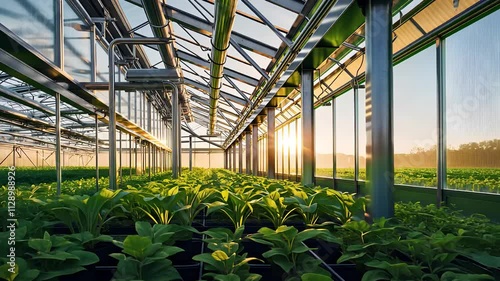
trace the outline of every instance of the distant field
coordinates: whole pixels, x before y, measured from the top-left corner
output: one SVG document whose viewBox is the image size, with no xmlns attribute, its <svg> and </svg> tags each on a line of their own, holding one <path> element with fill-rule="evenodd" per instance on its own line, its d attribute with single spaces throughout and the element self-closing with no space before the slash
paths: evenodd
<svg viewBox="0 0 500 281">
<path fill-rule="evenodd" d="M 448 188 L 453 189 L 496 193 L 500 193 L 500 169 L 490 168 L 449 168 L 447 175 L 447 182 Z M 437 186 L 437 169 L 425 168 L 400 168 L 395 170 L 395 183 L 431 187 Z M 354 169 L 350 168 L 337 169 L 337 178 L 354 179 Z M 321 168 L 316 170 L 316 176 L 332 177 L 332 169 Z M 360 169 L 360 180 L 366 180 L 366 173 L 365 169 Z"/>
</svg>

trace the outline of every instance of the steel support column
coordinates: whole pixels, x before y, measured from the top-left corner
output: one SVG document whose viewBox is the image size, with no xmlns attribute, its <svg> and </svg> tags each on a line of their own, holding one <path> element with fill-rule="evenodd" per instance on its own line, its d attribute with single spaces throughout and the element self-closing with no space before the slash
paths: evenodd
<svg viewBox="0 0 500 281">
<path fill-rule="evenodd" d="M 366 59 L 367 63 L 366 76 L 366 115 L 367 137 L 367 188 L 371 191 L 372 201 L 370 208 L 372 218 L 389 217 L 394 216 L 394 200 L 393 196 L 394 180 L 394 158 L 393 135 L 393 92 L 392 51 L 392 0 L 367 0 L 364 8 L 366 17 L 365 31 L 366 35 Z"/>
<path fill-rule="evenodd" d="M 275 127 L 276 129 L 275 120 L 275 107 L 271 107 L 267 109 L 267 127 L 268 125 L 267 132 L 268 137 L 267 146 L 267 167 L 268 165 L 267 177 L 273 179 L 276 177 L 276 169 L 275 156 L 276 158 L 275 150 L 276 146 L 275 141 Z"/>
<path fill-rule="evenodd" d="M 445 40 L 439 37 L 436 42 L 437 46 L 437 54 L 436 58 L 437 66 L 437 107 L 437 114 L 438 118 L 437 123 L 438 133 L 437 156 L 437 165 L 438 169 L 437 174 L 437 206 L 441 206 L 443 199 L 443 191 L 446 187 L 447 183 L 447 161 L 446 148 L 447 144 L 446 137 L 446 104 L 445 61 Z"/>
<path fill-rule="evenodd" d="M 239 144 L 238 149 L 238 171 L 240 174 L 243 173 L 243 138 L 240 134 L 240 137 L 238 143 Z"/>
<path fill-rule="evenodd" d="M 192 171 L 193 158 L 191 157 L 193 156 L 192 153 L 193 148 L 192 135 L 190 135 L 189 138 L 189 170 Z"/>
<path fill-rule="evenodd" d="M 56 93 L 55 97 L 56 125 L 56 156 L 55 154 L 56 162 L 56 172 L 57 192 L 58 197 L 61 193 L 61 183 L 62 179 L 61 162 L 61 120 L 60 99 L 60 93 Z"/>
<path fill-rule="evenodd" d="M 252 171 L 254 176 L 258 176 L 259 172 L 259 158 L 258 139 L 258 135 L 259 131 L 258 128 L 258 124 L 252 124 L 252 155 L 253 153 L 252 160 Z"/>
<path fill-rule="evenodd" d="M 100 190 L 99 189 L 99 136 L 98 117 L 96 113 L 95 118 L 95 157 L 96 175 L 96 191 Z"/>
<path fill-rule="evenodd" d="M 314 128 L 314 95 L 313 80 L 314 70 L 308 69 L 303 69 L 301 78 L 302 82 L 301 97 L 301 109 L 302 131 L 302 185 L 314 184 L 315 180 L 315 167 Z"/>
<path fill-rule="evenodd" d="M 233 164 L 232 171 L 236 172 L 237 170 L 236 162 L 237 164 L 236 158 L 237 156 L 236 151 L 237 153 L 236 148 L 236 143 L 237 142 L 233 143 L 232 148 L 232 155 L 233 153 L 232 162 Z"/>
<path fill-rule="evenodd" d="M 116 38 L 109 44 L 108 53 L 108 57 L 109 61 L 108 65 L 109 69 L 109 188 L 113 190 L 116 189 L 116 110 L 115 87 L 115 49 L 117 45 L 122 44 L 162 44 L 170 42 L 170 39 L 160 38 Z M 176 94 L 176 89 L 174 91 Z"/>
<path fill-rule="evenodd" d="M 246 133 L 245 131 L 246 141 L 246 174 L 252 174 L 252 157 L 251 159 L 252 153 L 252 148 L 251 133 L 247 131 Z"/>
</svg>

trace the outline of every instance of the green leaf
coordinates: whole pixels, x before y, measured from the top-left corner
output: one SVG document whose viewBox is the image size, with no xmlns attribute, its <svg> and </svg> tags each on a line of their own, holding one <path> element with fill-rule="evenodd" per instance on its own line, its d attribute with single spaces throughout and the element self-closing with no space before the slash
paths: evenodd
<svg viewBox="0 0 500 281">
<path fill-rule="evenodd" d="M 491 280 L 495 280 L 492 276 L 484 274 L 462 274 L 449 271 L 447 272 L 446 272 L 442 275 L 440 280 L 443 281 L 480 281 Z"/>
<path fill-rule="evenodd" d="M 214 251 L 211 255 L 216 261 L 225 261 L 229 259 L 228 255 L 224 252 L 220 250 L 216 250 L 218 251 Z"/>
<path fill-rule="evenodd" d="M 223 275 L 219 274 L 214 276 L 214 280 L 223 281 L 240 281 L 240 277 L 238 275 L 234 274 Z"/>
<path fill-rule="evenodd" d="M 290 272 L 291 268 L 292 269 L 294 265 L 291 261 L 290 262 L 286 256 L 278 255 L 277 256 L 273 256 L 272 261 L 279 266 L 286 272 Z"/>
<path fill-rule="evenodd" d="M 363 275 L 362 280 L 363 281 L 370 281 L 387 280 L 391 280 L 391 277 L 389 273 L 385 271 L 376 269 L 378 270 L 372 270 L 368 271 Z"/>
<path fill-rule="evenodd" d="M 145 258 L 145 254 L 148 247 L 152 245 L 152 242 L 150 237 L 144 237 L 136 235 L 130 235 L 125 238 L 125 239 L 123 243 L 123 252 L 132 256 L 140 260 L 142 260 Z"/>
<path fill-rule="evenodd" d="M 49 280 L 60 276 L 71 275 L 81 271 L 85 270 L 85 268 L 80 266 L 75 266 L 73 267 L 62 267 L 57 270 L 53 270 L 46 272 L 41 272 L 38 277 L 37 280 L 43 281 L 44 280 Z"/>
<path fill-rule="evenodd" d="M 97 255 L 91 252 L 79 250 L 77 250 L 69 252 L 79 258 L 79 265 L 84 266 L 96 263 L 100 260 L 99 259 Z"/>
<path fill-rule="evenodd" d="M 468 252 L 460 253 L 475 261 L 485 266 L 493 268 L 500 268 L 500 257 L 494 256 L 491 255 L 486 252 L 475 251 L 472 251 Z"/>
<path fill-rule="evenodd" d="M 149 237 L 153 238 L 153 227 L 152 229 L 150 222 L 140 221 L 135 223 L 135 229 L 139 236 Z"/>
<path fill-rule="evenodd" d="M 353 260 L 355 260 L 364 256 L 365 256 L 366 252 L 356 253 L 350 252 L 348 252 L 344 254 L 337 260 L 337 263 L 342 263 L 346 261 Z"/>
<path fill-rule="evenodd" d="M 328 276 L 323 275 L 314 273 L 306 273 L 301 276 L 301 281 L 333 281 L 333 279 Z"/>
<path fill-rule="evenodd" d="M 29 247 L 30 247 L 38 251 L 38 252 L 49 253 L 52 247 L 52 243 L 50 239 L 30 239 L 28 242 Z"/>
</svg>

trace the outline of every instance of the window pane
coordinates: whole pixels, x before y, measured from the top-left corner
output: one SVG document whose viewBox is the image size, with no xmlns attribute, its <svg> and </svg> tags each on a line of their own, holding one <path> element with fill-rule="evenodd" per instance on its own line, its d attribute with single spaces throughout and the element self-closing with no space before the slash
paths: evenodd
<svg viewBox="0 0 500 281">
<path fill-rule="evenodd" d="M 335 99 L 335 112 L 336 130 L 335 134 L 336 140 L 336 152 L 337 178 L 343 178 L 354 179 L 354 118 L 353 97 L 352 90 Z"/>
<path fill-rule="evenodd" d="M 91 81 L 91 50 L 90 39 L 91 33 L 89 32 L 90 27 L 84 23 L 70 5 L 65 0 L 64 3 L 64 70 L 77 80 L 81 82 Z"/>
<path fill-rule="evenodd" d="M 436 91 L 437 87 L 436 76 L 436 48 L 432 46 L 419 53 L 394 67 L 394 128 L 395 184 L 403 184 L 425 186 L 436 186 L 437 181 L 436 152 L 437 96 Z"/>
<path fill-rule="evenodd" d="M 366 105 L 365 107 L 366 101 L 366 94 L 365 89 L 361 88 L 358 91 L 358 117 L 359 123 L 358 128 L 359 150 L 359 180 L 366 180 Z"/>
<path fill-rule="evenodd" d="M 333 163 L 333 144 L 332 107 L 330 104 L 326 104 L 317 108 L 314 113 L 315 113 L 315 156 L 316 176 L 329 177 L 333 177 L 333 169 L 332 171 Z"/>
<path fill-rule="evenodd" d="M 500 30 L 497 25 L 500 20 L 500 10 L 490 15 L 446 39 L 446 85 L 447 165 L 447 188 L 484 192 L 499 193 L 500 187 L 500 125 L 500 79 Z"/>
<path fill-rule="evenodd" d="M 8 3 L 1 2 L 4 4 L 0 10 L 1 23 L 11 30 L 14 33 L 36 49 L 47 58 L 54 62 L 55 34 L 56 19 L 55 18 L 55 1 L 51 0 L 44 1 L 34 0 L 27 0 L 25 1 L 8 1 Z"/>
</svg>

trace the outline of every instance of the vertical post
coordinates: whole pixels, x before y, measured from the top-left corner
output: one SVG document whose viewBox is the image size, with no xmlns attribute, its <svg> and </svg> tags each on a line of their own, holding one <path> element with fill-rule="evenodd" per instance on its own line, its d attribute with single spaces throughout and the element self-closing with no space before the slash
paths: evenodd
<svg viewBox="0 0 500 281">
<path fill-rule="evenodd" d="M 115 191 L 117 182 L 116 181 L 116 110 L 115 87 L 115 58 L 114 53 L 115 45 L 111 43 L 108 50 L 109 68 L 109 188 Z"/>
<path fill-rule="evenodd" d="M 259 131 L 258 128 L 258 124 L 252 124 L 252 154 L 253 152 L 252 163 L 253 164 L 252 171 L 254 176 L 258 176 L 259 160 L 258 138 L 258 136 Z"/>
<path fill-rule="evenodd" d="M 236 142 L 234 142 L 232 146 L 232 150 L 233 156 L 232 160 L 233 162 L 233 169 L 231 169 L 235 172 L 237 171 L 237 167 L 236 165 L 237 161 L 236 160 L 237 155 L 236 153 L 237 151 L 236 146 Z"/>
<path fill-rule="evenodd" d="M 298 120 L 296 120 L 294 121 L 295 125 L 295 162 L 295 181 L 299 181 L 298 180 L 299 171 L 298 173 L 299 165 L 298 159 L 299 161 L 298 154 L 299 154 L 298 149 L 299 132 L 298 131 Z"/>
<path fill-rule="evenodd" d="M 302 131 L 302 185 L 314 184 L 315 178 L 315 166 L 314 129 L 314 99 L 313 78 L 314 70 L 308 69 L 303 69 L 302 74 L 301 109 Z"/>
<path fill-rule="evenodd" d="M 332 135 L 333 133 L 332 142 L 332 153 L 333 161 L 332 165 L 333 189 L 336 189 L 336 182 L 335 180 L 337 176 L 337 166 L 336 139 L 336 100 L 335 96 L 332 100 Z"/>
<path fill-rule="evenodd" d="M 357 83 L 353 83 L 354 95 L 353 101 L 354 103 L 354 159 L 354 176 L 355 190 L 357 195 L 359 195 L 360 191 L 359 184 L 359 108 L 358 104 L 359 96 L 358 98 L 359 93 L 358 89 L 359 85 Z"/>
<path fill-rule="evenodd" d="M 13 158 L 13 166 L 16 167 L 16 147 L 14 144 L 12 152 Z"/>
<path fill-rule="evenodd" d="M 96 113 L 95 118 L 95 156 L 96 176 L 96 184 L 95 182 L 96 187 L 96 191 L 99 191 L 99 135 L 98 120 L 98 116 Z"/>
<path fill-rule="evenodd" d="M 193 151 L 192 142 L 192 135 L 190 135 L 189 138 L 189 170 L 192 171 L 192 149 Z"/>
<path fill-rule="evenodd" d="M 56 25 L 55 34 L 54 57 L 54 63 L 58 66 L 64 71 L 64 13 L 63 8 L 64 10 L 63 0 L 56 0 L 55 3 L 56 7 L 55 8 L 55 19 L 57 20 Z"/>
<path fill-rule="evenodd" d="M 245 132 L 246 140 L 246 173 L 250 175 L 251 173 L 252 175 L 252 158 L 251 160 L 252 152 L 252 148 L 251 133 L 248 131 Z"/>
<path fill-rule="evenodd" d="M 290 131 L 291 124 L 289 122 L 287 125 L 287 137 L 288 141 L 287 145 L 288 153 L 288 159 L 287 168 L 288 166 L 287 173 L 287 180 L 290 180 L 291 168 L 291 153 L 290 140 L 291 138 L 290 133 L 291 129 Z"/>
<path fill-rule="evenodd" d="M 178 178 L 180 167 L 179 167 L 180 149 L 181 151 L 180 143 L 178 140 L 180 136 L 178 135 L 179 129 L 178 131 L 178 126 L 180 126 L 179 113 L 179 98 L 177 93 L 176 86 L 172 94 L 172 152 L 172 173 L 174 179 Z"/>
<path fill-rule="evenodd" d="M 132 174 L 132 137 L 129 133 L 129 143 L 128 147 L 129 153 L 128 152 L 129 158 L 129 177 L 131 180 Z"/>
<path fill-rule="evenodd" d="M 275 147 L 276 149 L 275 140 L 275 108 L 270 106 L 267 110 L 267 127 L 268 125 L 267 132 L 268 137 L 267 146 L 267 164 L 268 168 L 267 177 L 271 179 L 276 178 L 275 153 Z"/>
<path fill-rule="evenodd" d="M 238 172 L 241 174 L 243 171 L 243 139 L 242 135 L 239 136 L 238 145 L 239 143 L 238 150 Z"/>
<path fill-rule="evenodd" d="M 147 142 L 147 156 L 148 154 L 147 158 L 148 172 L 148 177 L 151 182 L 151 169 L 152 171 L 151 166 L 152 168 L 151 163 L 151 145 L 153 145 L 149 142 Z"/>
<path fill-rule="evenodd" d="M 119 135 L 119 171 L 120 181 L 119 179 L 120 184 L 120 186 L 123 181 L 123 175 L 122 158 L 122 151 L 123 153 L 122 145 L 123 147 L 122 140 L 122 133 L 120 130 Z"/>
<path fill-rule="evenodd" d="M 58 197 L 61 193 L 61 183 L 62 179 L 61 164 L 61 122 L 60 101 L 60 93 L 56 92 L 55 94 L 56 128 L 56 156 L 55 154 L 56 162 L 56 172 L 57 192 Z"/>
<path fill-rule="evenodd" d="M 365 7 L 366 21 L 365 25 L 366 35 L 366 57 L 367 61 L 366 78 L 366 97 L 367 105 L 366 109 L 367 139 L 367 184 L 372 196 L 371 212 L 372 218 L 389 217 L 394 216 L 394 201 L 393 197 L 394 169 L 393 126 L 393 93 L 392 50 L 392 0 L 367 0 Z"/>
<path fill-rule="evenodd" d="M 137 172 L 138 161 L 137 146 L 137 141 L 139 140 L 135 140 L 134 143 L 134 159 L 135 157 L 134 163 L 134 167 L 135 175 L 139 174 Z"/>
<path fill-rule="evenodd" d="M 447 144 L 446 135 L 446 102 L 445 63 L 445 39 L 441 38 L 436 39 L 437 49 L 437 57 L 436 55 L 437 63 L 437 106 L 438 106 L 437 110 L 438 122 L 437 126 L 438 130 L 437 159 L 437 194 L 436 203 L 439 208 L 443 202 L 443 191 L 447 185 L 447 159 L 446 148 Z"/>
<path fill-rule="evenodd" d="M 224 153 L 224 169 L 228 169 L 228 162 L 227 158 L 228 156 L 227 149 L 225 149 L 223 153 Z"/>
</svg>

